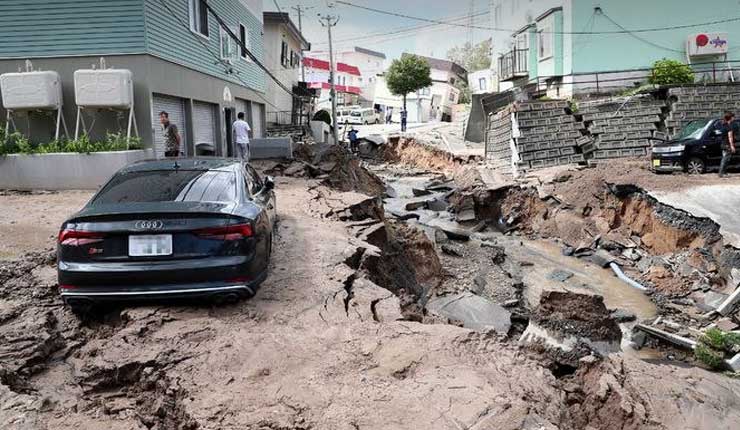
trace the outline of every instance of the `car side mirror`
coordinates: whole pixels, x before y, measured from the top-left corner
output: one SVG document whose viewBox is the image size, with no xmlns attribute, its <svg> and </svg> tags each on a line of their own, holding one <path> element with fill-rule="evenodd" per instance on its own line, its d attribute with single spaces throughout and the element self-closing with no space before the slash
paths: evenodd
<svg viewBox="0 0 740 430">
<path fill-rule="evenodd" d="M 271 191 L 275 188 L 275 184 L 274 180 L 271 176 L 267 176 L 264 181 L 264 191 L 268 191 L 267 192 Z"/>
<path fill-rule="evenodd" d="M 720 136 L 722 135 L 722 131 L 718 129 L 714 129 L 716 130 L 713 130 L 712 134 L 715 136 Z"/>
</svg>

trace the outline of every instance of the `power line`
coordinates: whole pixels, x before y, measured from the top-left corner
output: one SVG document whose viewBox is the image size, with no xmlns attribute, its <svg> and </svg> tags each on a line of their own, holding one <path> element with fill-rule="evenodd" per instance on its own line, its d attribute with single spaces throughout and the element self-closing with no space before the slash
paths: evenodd
<svg viewBox="0 0 740 430">
<path fill-rule="evenodd" d="M 619 28 L 627 32 L 627 34 L 640 41 L 656 48 L 672 52 L 683 54 L 685 51 L 675 49 L 658 44 L 651 41 L 629 31 L 610 17 L 605 12 L 601 11 L 601 15 L 613 24 Z"/>
<path fill-rule="evenodd" d="M 598 34 L 617 34 L 638 33 L 655 32 L 698 27 L 740 21 L 740 17 L 724 19 L 701 23 L 662 27 L 629 30 L 627 29 L 616 31 L 596 31 L 584 32 L 574 31 L 570 32 L 560 31 L 543 31 L 542 33 L 570 35 L 587 34 L 597 35 Z M 337 0 L 336 3 L 381 14 L 399 17 L 419 21 L 468 28 L 506 32 L 513 33 L 517 30 L 484 26 L 453 23 L 432 19 L 418 17 L 409 15 L 355 4 L 345 1 Z"/>
</svg>

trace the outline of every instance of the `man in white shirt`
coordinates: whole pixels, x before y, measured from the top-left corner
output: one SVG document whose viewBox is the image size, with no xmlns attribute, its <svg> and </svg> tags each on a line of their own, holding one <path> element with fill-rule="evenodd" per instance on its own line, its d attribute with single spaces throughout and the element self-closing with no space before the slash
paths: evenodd
<svg viewBox="0 0 740 430">
<path fill-rule="evenodd" d="M 245 163 L 249 162 L 250 153 L 249 150 L 249 133 L 251 129 L 248 123 L 244 120 L 245 116 L 244 112 L 239 112 L 237 116 L 238 119 L 233 123 L 232 127 L 234 139 L 236 143 L 236 147 L 238 158 L 242 159 Z"/>
</svg>

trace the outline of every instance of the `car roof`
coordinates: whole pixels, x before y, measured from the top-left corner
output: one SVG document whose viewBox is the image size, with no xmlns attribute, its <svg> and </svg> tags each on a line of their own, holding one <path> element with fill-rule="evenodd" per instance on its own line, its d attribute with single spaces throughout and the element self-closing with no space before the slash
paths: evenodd
<svg viewBox="0 0 740 430">
<path fill-rule="evenodd" d="M 193 170 L 236 171 L 241 167 L 241 162 L 237 159 L 209 157 L 207 158 L 182 158 L 154 160 L 144 160 L 129 165 L 120 170 L 119 173 L 123 173 L 143 171 Z"/>
</svg>

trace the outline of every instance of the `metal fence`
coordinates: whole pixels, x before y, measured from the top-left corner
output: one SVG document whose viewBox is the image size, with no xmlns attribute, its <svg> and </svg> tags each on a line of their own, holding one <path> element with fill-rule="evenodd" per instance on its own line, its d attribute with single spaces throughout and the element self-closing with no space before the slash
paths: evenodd
<svg viewBox="0 0 740 430">
<path fill-rule="evenodd" d="M 529 53 L 528 49 L 515 49 L 499 57 L 498 62 L 498 68 L 500 79 L 503 81 L 518 77 L 527 76 L 528 72 L 528 57 Z"/>
<path fill-rule="evenodd" d="M 648 83 L 653 73 L 653 68 L 640 68 L 611 71 L 576 73 L 564 76 L 539 76 L 526 82 L 533 86 L 536 92 L 545 91 L 555 83 L 572 93 L 580 93 L 589 92 L 597 94 L 607 93 L 630 88 L 635 88 Z M 740 61 L 731 61 L 694 63 L 689 65 L 694 73 L 694 80 L 696 84 L 726 83 L 731 82 L 740 82 Z"/>
</svg>

